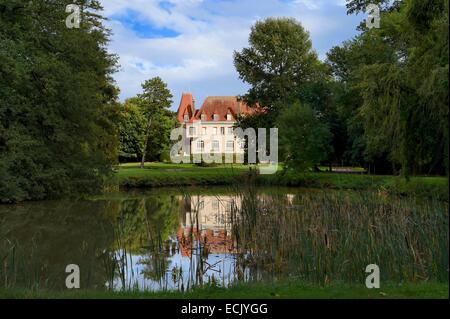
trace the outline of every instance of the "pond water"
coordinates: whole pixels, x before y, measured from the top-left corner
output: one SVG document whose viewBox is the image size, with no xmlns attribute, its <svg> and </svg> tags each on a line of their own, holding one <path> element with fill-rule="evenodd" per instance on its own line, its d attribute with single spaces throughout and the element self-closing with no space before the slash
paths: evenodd
<svg viewBox="0 0 450 319">
<path fill-rule="evenodd" d="M 208 285 L 224 286 L 243 281 L 267 281 L 293 279 L 322 284 L 335 281 L 365 284 L 365 267 L 369 264 L 380 265 L 382 279 L 395 282 L 430 280 L 448 281 L 448 203 L 410 198 L 392 198 L 379 193 L 340 191 L 330 191 L 284 188 L 258 188 L 249 186 L 230 188 L 213 187 L 205 188 L 165 188 L 143 191 L 128 191 L 80 201 L 50 201 L 0 206 L 0 288 L 43 288 L 55 290 L 65 289 L 66 266 L 73 263 L 80 267 L 81 289 L 148 290 L 187 290 L 195 286 Z"/>
</svg>

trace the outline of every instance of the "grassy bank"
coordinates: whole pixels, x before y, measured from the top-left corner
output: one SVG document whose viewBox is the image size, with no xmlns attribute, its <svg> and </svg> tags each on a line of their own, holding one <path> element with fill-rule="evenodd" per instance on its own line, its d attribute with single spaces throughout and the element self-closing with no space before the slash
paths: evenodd
<svg viewBox="0 0 450 319">
<path fill-rule="evenodd" d="M 144 170 L 139 168 L 139 164 L 131 163 L 133 164 L 125 164 L 121 165 L 117 173 L 116 178 L 120 186 L 129 187 L 148 187 L 171 186 L 196 185 L 228 185 L 236 181 L 236 178 L 238 178 L 247 172 L 250 167 L 243 165 L 224 165 L 209 167 L 202 167 L 191 164 L 174 164 L 152 163 L 146 163 Z"/>
<path fill-rule="evenodd" d="M 59 292 L 23 290 L 0 290 L 0 298 L 17 299 L 29 298 L 34 299 L 80 299 L 126 299 L 131 298 L 135 299 L 152 298 L 167 299 L 171 298 L 176 299 L 250 299 L 254 298 L 263 299 L 326 299 L 330 298 L 373 299 L 414 298 L 431 298 L 436 299 L 440 298 L 444 299 L 449 297 L 448 290 L 448 284 L 442 283 L 428 283 L 406 284 L 400 286 L 391 284 L 384 285 L 379 289 L 368 289 L 364 286 L 330 285 L 326 287 L 320 287 L 292 282 L 288 283 L 284 283 L 266 284 L 258 283 L 238 285 L 227 289 L 213 287 L 199 288 L 186 293 L 176 292 L 121 292 L 99 291 L 69 291 Z"/>
<path fill-rule="evenodd" d="M 301 173 L 292 171 L 285 173 L 280 171 L 272 175 L 258 175 L 257 182 L 261 185 L 271 185 L 318 188 L 365 190 L 374 190 L 388 194 L 425 196 L 448 200 L 448 180 L 444 177 L 412 177 L 408 182 L 403 178 L 395 176 L 339 173 Z M 202 167 L 191 164 L 177 164 L 147 163 L 144 169 L 140 169 L 137 163 L 121 165 L 117 172 L 115 182 L 121 186 L 130 188 L 139 187 L 181 186 L 198 185 L 230 185 L 242 181 L 249 170 L 249 166 L 243 165 L 224 165 L 209 167 Z"/>
</svg>

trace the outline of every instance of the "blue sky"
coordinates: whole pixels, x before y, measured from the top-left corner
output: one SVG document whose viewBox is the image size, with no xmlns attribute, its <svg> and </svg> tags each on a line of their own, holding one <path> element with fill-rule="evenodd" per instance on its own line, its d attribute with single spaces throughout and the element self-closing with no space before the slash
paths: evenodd
<svg viewBox="0 0 450 319">
<path fill-rule="evenodd" d="M 269 17 L 292 17 L 298 20 L 310 33 L 314 48 L 322 60 L 327 51 L 332 47 L 341 43 L 357 34 L 356 28 L 365 16 L 346 15 L 345 0 L 163 0 L 101 0 L 108 18 L 107 25 L 113 32 L 109 50 L 119 56 L 120 71 L 114 76 L 121 91 L 121 100 L 131 97 L 141 92 L 141 83 L 145 80 L 159 75 L 168 85 L 174 96 L 173 110 L 177 108 L 182 92 L 193 92 L 198 108 L 208 95 L 237 95 L 244 94 L 248 88 L 239 78 L 233 64 L 233 52 L 240 50 L 248 45 L 248 38 L 251 26 L 257 21 Z"/>
</svg>

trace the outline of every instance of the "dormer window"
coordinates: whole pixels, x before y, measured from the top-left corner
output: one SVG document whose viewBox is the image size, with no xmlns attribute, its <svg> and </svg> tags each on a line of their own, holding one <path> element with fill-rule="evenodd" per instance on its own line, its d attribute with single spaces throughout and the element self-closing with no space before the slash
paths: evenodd
<svg viewBox="0 0 450 319">
<path fill-rule="evenodd" d="M 215 121 L 219 121 L 219 115 L 218 114 L 214 114 L 213 116 L 213 120 Z"/>
<path fill-rule="evenodd" d="M 189 121 L 189 116 L 190 115 L 186 114 L 184 116 L 184 121 L 187 122 Z"/>
<path fill-rule="evenodd" d="M 206 118 L 206 114 L 201 114 L 201 121 L 206 121 L 207 117 Z"/>
<path fill-rule="evenodd" d="M 227 121 L 231 121 L 232 120 L 232 116 L 229 112 L 227 115 Z"/>
</svg>

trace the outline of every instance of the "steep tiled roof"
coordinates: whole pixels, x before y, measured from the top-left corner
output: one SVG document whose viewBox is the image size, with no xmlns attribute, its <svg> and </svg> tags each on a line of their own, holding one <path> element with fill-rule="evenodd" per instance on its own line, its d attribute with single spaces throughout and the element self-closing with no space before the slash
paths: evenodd
<svg viewBox="0 0 450 319">
<path fill-rule="evenodd" d="M 232 114 L 232 120 L 235 121 L 238 115 L 243 115 L 255 113 L 255 109 L 250 107 L 242 101 L 239 101 L 236 96 L 211 96 L 207 97 L 200 109 L 192 112 L 193 116 L 189 116 L 189 122 L 197 121 L 202 119 L 202 115 L 205 115 L 206 119 L 204 121 L 214 121 L 214 114 L 218 115 L 218 121 L 227 121 L 227 114 Z M 184 93 L 180 105 L 178 112 L 178 119 L 180 122 L 184 122 L 184 116 L 186 108 L 183 106 L 187 103 L 183 103 L 183 99 L 186 99 Z M 190 93 L 190 97 L 192 100 L 192 96 Z"/>
<path fill-rule="evenodd" d="M 180 123 L 184 121 L 184 115 L 188 115 L 190 120 L 194 116 L 196 111 L 195 108 L 194 101 L 193 97 L 191 93 L 183 93 L 182 96 L 178 110 L 177 115 L 177 119 Z"/>
</svg>

